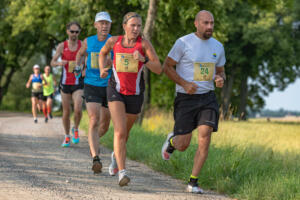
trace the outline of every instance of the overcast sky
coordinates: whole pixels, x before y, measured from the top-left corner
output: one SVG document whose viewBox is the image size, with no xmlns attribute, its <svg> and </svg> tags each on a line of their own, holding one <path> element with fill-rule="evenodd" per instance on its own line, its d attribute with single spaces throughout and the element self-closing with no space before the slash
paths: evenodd
<svg viewBox="0 0 300 200">
<path fill-rule="evenodd" d="M 300 79 L 298 78 L 295 83 L 291 84 L 283 91 L 275 91 L 265 98 L 266 104 L 265 109 L 277 110 L 281 108 L 283 108 L 285 110 L 296 111 L 300 111 Z"/>
</svg>

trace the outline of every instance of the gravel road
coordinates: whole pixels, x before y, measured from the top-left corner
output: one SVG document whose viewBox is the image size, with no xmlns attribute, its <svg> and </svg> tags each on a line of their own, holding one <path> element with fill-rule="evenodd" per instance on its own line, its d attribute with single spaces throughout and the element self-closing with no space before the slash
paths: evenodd
<svg viewBox="0 0 300 200">
<path fill-rule="evenodd" d="M 140 199 L 144 200 L 151 199 L 189 200 L 198 199 L 202 200 L 230 199 L 207 190 L 205 195 L 188 194 L 184 191 L 186 186 L 182 181 L 175 180 L 170 177 L 152 170 L 143 164 L 133 161 L 127 160 L 127 164 L 131 181 L 128 187 L 119 188 L 117 177 L 113 177 L 109 176 L 108 171 L 109 159 L 111 151 L 101 147 L 101 157 L 104 167 L 103 172 L 99 175 L 94 175 L 91 170 L 91 160 L 86 136 L 81 131 L 81 142 L 68 148 L 63 148 L 60 146 L 63 138 L 63 130 L 61 118 L 54 118 L 46 124 L 40 116 L 38 124 L 34 124 L 32 116 L 28 114 L 10 113 L 0 113 L 0 200 L 59 199 L 74 199 L 78 200 L 87 199 L 91 200 L 96 199 L 102 200 L 133 199 Z"/>
</svg>

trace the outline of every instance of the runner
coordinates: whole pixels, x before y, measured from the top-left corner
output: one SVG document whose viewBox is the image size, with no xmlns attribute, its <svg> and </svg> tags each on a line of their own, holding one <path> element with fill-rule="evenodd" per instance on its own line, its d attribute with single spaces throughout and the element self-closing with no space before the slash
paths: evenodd
<svg viewBox="0 0 300 200">
<path fill-rule="evenodd" d="M 43 99 L 42 97 L 43 103 L 43 111 L 45 118 L 45 123 L 49 122 L 48 121 L 48 114 L 51 120 L 52 118 L 52 105 L 54 94 L 55 89 L 54 88 L 57 84 L 55 79 L 51 73 L 50 74 L 51 69 L 50 66 L 46 65 L 44 69 L 43 79 L 46 80 L 47 83 L 44 82 L 43 87 Z"/>
<path fill-rule="evenodd" d="M 34 119 L 34 123 L 36 123 L 38 122 L 37 117 L 37 112 L 38 104 L 40 109 L 42 104 L 43 90 L 42 86 L 43 78 L 40 73 L 40 68 L 37 64 L 33 66 L 33 71 L 34 73 L 30 75 L 29 79 L 26 84 L 26 88 L 29 88 L 31 83 L 32 83 L 32 93 L 31 97 L 32 107 L 32 112 Z"/>
<path fill-rule="evenodd" d="M 65 132 L 65 138 L 62 144 L 63 147 L 70 147 L 70 134 L 69 136 L 70 126 L 71 102 L 73 99 L 74 113 L 74 125 L 72 128 L 72 135 L 73 133 L 72 141 L 74 144 L 79 143 L 79 135 L 78 128 L 82 115 L 82 107 L 83 99 L 82 101 L 83 89 L 83 80 L 81 77 L 77 78 L 73 72 L 76 65 L 76 55 L 79 50 L 81 46 L 81 41 L 77 39 L 82 27 L 76 22 L 71 22 L 67 24 L 67 28 L 68 40 L 63 42 L 58 45 L 57 50 L 51 62 L 51 67 L 63 66 L 62 75 L 60 83 L 60 91 L 62 99 L 63 117 L 63 124 Z M 59 57 L 61 57 L 61 61 L 57 61 Z"/>
<path fill-rule="evenodd" d="M 76 61 L 77 67 L 83 63 L 82 56 L 83 58 L 87 57 L 87 67 L 85 71 L 84 86 L 84 96 L 87 110 L 89 118 L 89 126 L 88 139 L 90 148 L 90 152 L 93 160 L 92 170 L 96 173 L 100 173 L 102 169 L 102 164 L 99 157 L 99 137 L 103 136 L 107 132 L 109 125 L 110 121 L 110 117 L 107 100 L 106 94 L 106 90 L 107 84 L 111 74 L 111 70 L 106 78 L 100 78 L 99 64 L 98 61 L 99 52 L 106 42 L 111 36 L 109 33 L 111 26 L 111 20 L 110 15 L 106 12 L 100 12 L 96 14 L 95 19 L 94 26 L 97 30 L 97 34 L 89 37 L 85 39 L 80 50 L 78 52 L 76 57 Z M 111 59 L 108 59 L 109 62 L 111 66 Z"/>
<path fill-rule="evenodd" d="M 218 130 L 219 108 L 214 91 L 214 81 L 217 87 L 222 88 L 225 80 L 225 74 L 224 69 L 225 61 L 225 55 L 223 45 L 212 37 L 214 25 L 214 17 L 210 12 L 203 10 L 196 15 L 194 24 L 197 30 L 196 32 L 182 37 L 178 39 L 169 53 L 164 64 L 164 71 L 169 78 L 176 83 L 176 87 L 177 95 L 174 104 L 174 120 L 175 118 L 174 132 L 169 134 L 162 148 L 162 159 L 169 160 L 171 155 L 174 150 L 185 151 L 189 146 L 192 136 L 192 131 L 197 128 L 198 132 L 198 148 L 194 157 L 194 163 L 187 189 L 188 192 L 203 194 L 203 190 L 198 185 L 198 176 L 207 157 L 212 132 Z M 176 71 L 174 68 L 176 64 Z"/>
<path fill-rule="evenodd" d="M 145 66 L 155 73 L 160 74 L 162 70 L 160 62 L 153 47 L 149 41 L 141 37 L 142 22 L 141 18 L 137 13 L 129 12 L 123 17 L 123 28 L 125 32 L 125 35 L 112 37 L 106 42 L 105 46 L 101 49 L 99 60 L 101 76 L 103 78 L 108 76 L 109 72 L 109 68 L 104 68 L 107 55 L 113 49 L 114 53 L 113 60 L 113 72 L 107 88 L 108 103 L 114 128 L 114 152 L 112 158 L 115 153 L 116 161 L 115 166 L 119 171 L 119 185 L 124 186 L 128 184 L 130 179 L 126 172 L 125 166 L 126 154 L 126 143 L 128 139 L 130 130 L 140 111 L 143 102 L 145 85 L 143 77 L 143 68 Z"/>
</svg>

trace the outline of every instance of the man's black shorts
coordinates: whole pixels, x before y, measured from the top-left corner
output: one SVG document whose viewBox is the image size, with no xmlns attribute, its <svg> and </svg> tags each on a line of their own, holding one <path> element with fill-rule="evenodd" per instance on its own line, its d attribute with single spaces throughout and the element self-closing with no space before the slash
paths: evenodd
<svg viewBox="0 0 300 200">
<path fill-rule="evenodd" d="M 120 101 L 124 103 L 125 105 L 126 113 L 133 114 L 137 114 L 141 112 L 141 108 L 143 103 L 144 97 L 144 93 L 142 92 L 141 94 L 137 95 L 125 95 L 121 94 L 113 87 L 109 84 L 107 88 L 107 96 L 108 102 L 116 101 Z"/>
<path fill-rule="evenodd" d="M 60 90 L 64 93 L 68 94 L 72 94 L 77 90 L 83 89 L 84 87 L 84 85 L 83 84 L 73 85 L 68 85 L 60 84 Z"/>
<path fill-rule="evenodd" d="M 43 98 L 43 92 L 32 92 L 31 97 L 34 97 L 39 99 L 40 100 L 44 99 Z"/>
<path fill-rule="evenodd" d="M 108 108 L 107 96 L 106 91 L 106 87 L 102 87 L 90 85 L 88 84 L 84 84 L 84 96 L 83 96 L 87 104 L 88 103 L 93 102 L 102 104 L 102 106 Z"/>
<path fill-rule="evenodd" d="M 215 93 L 213 91 L 203 94 L 196 94 L 192 95 L 180 93 L 177 93 L 174 103 L 174 118 L 175 122 L 174 129 L 174 135 L 182 135 L 190 133 L 196 128 L 200 125 L 207 125 L 213 128 L 213 131 L 216 132 L 218 128 L 219 114 L 219 106 L 216 99 Z"/>
<path fill-rule="evenodd" d="M 44 94 L 42 100 L 45 101 L 47 101 L 48 98 L 53 99 L 54 95 L 53 97 L 53 93 L 47 96 L 44 96 Z"/>
</svg>

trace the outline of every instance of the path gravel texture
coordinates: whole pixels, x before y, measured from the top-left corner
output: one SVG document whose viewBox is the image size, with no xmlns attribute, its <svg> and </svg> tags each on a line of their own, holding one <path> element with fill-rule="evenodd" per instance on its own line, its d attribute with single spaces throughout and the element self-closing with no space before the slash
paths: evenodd
<svg viewBox="0 0 300 200">
<path fill-rule="evenodd" d="M 146 200 L 150 199 L 191 200 L 195 199 L 206 200 L 219 200 L 230 199 L 222 195 L 209 191 L 202 195 L 191 194 L 185 192 L 186 185 L 182 181 L 176 180 L 161 173 L 156 172 L 143 164 L 131 160 L 127 160 L 127 167 L 131 181 L 128 187 L 119 188 L 117 176 L 113 177 L 109 176 L 108 172 L 111 150 L 101 147 L 101 157 L 103 165 L 103 172 L 99 175 L 94 175 L 91 169 L 92 162 L 89 152 L 87 138 L 82 131 L 80 144 L 73 144 L 68 148 L 63 148 L 60 146 L 64 136 L 61 118 L 54 118 L 46 124 L 41 116 L 38 123 L 34 124 L 32 116 L 28 114 L 12 113 L 0 113 L 0 200 L 64 199 L 73 200 L 93 199 L 102 200 L 126 200 L 131 199 Z"/>
</svg>

